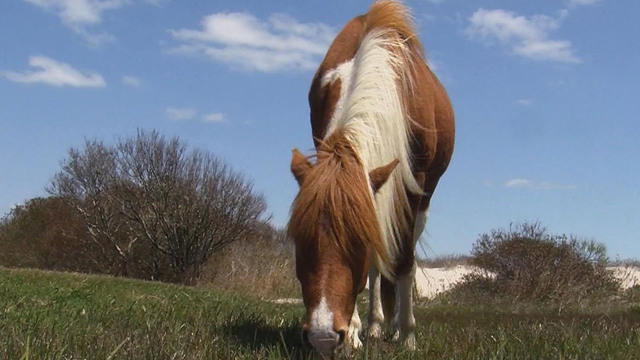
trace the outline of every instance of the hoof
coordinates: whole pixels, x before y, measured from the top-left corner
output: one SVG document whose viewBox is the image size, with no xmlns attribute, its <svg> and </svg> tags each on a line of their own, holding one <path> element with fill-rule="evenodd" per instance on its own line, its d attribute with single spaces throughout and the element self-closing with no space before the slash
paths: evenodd
<svg viewBox="0 0 640 360">
<path fill-rule="evenodd" d="M 413 333 L 409 333 L 404 339 L 403 342 L 403 346 L 407 349 L 413 351 L 415 351 L 416 347 L 416 343 L 415 336 Z"/>
<path fill-rule="evenodd" d="M 394 342 L 398 342 L 400 339 L 400 332 L 401 331 L 393 329 L 393 334 L 391 340 Z"/>
<path fill-rule="evenodd" d="M 346 347 L 352 349 L 360 349 L 363 345 L 359 337 L 359 331 L 356 329 L 349 329 L 347 336 L 346 343 Z"/>
<path fill-rule="evenodd" d="M 350 336 L 348 340 L 347 346 L 347 348 L 351 349 L 352 350 L 356 350 L 362 348 L 363 344 L 362 342 L 359 338 L 357 334 L 353 334 L 355 335 Z"/>
<path fill-rule="evenodd" d="M 382 330 L 381 325 L 377 323 L 373 323 L 368 326 L 367 333 L 367 337 L 371 339 L 380 339 L 382 336 Z"/>
</svg>

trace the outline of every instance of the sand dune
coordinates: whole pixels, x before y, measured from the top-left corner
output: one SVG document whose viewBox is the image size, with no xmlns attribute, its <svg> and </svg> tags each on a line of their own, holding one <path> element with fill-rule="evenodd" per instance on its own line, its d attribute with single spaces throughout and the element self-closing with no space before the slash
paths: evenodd
<svg viewBox="0 0 640 360">
<path fill-rule="evenodd" d="M 459 265 L 454 267 L 442 268 L 419 268 L 416 272 L 416 283 L 418 294 L 422 297 L 431 298 L 442 292 L 446 291 L 462 279 L 464 275 L 481 271 L 477 268 L 471 266 Z M 621 280 L 623 290 L 627 289 L 636 285 L 640 285 L 640 268 L 634 267 L 617 266 L 606 268 L 613 272 L 615 277 Z"/>
<path fill-rule="evenodd" d="M 438 294 L 448 290 L 452 287 L 464 277 L 464 275 L 482 271 L 474 266 L 458 265 L 457 266 L 442 268 L 418 268 L 416 272 L 416 285 L 419 297 L 432 298 Z M 640 284 L 640 268 L 631 266 L 616 266 L 606 268 L 613 272 L 615 277 L 620 279 L 623 290 Z M 292 298 L 270 300 L 275 303 L 280 303 L 297 304 L 302 303 L 302 299 Z"/>
<path fill-rule="evenodd" d="M 480 269 L 475 267 L 462 265 L 458 265 L 453 267 L 439 268 L 418 268 L 416 272 L 416 287 L 420 297 L 432 298 L 442 292 L 446 291 L 452 287 L 464 277 L 465 275 L 481 271 Z"/>
</svg>

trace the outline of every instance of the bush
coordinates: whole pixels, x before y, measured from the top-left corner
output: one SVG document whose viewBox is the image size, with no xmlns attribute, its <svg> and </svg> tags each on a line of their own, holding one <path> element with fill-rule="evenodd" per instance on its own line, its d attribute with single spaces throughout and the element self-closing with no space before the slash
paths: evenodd
<svg viewBox="0 0 640 360">
<path fill-rule="evenodd" d="M 582 241 L 573 236 L 547 234 L 546 229 L 535 223 L 512 226 L 508 230 L 494 230 L 489 234 L 482 234 L 473 246 L 471 264 L 485 271 L 485 273 L 475 274 L 466 277 L 464 283 L 459 286 L 459 290 L 479 292 L 486 296 L 505 298 L 513 300 L 556 301 L 566 302 L 575 300 L 579 301 L 589 296 L 613 294 L 619 290 L 619 284 L 612 274 L 606 270 L 607 259 L 605 246 L 592 241 Z"/>
<path fill-rule="evenodd" d="M 167 139 L 155 132 L 138 131 L 135 137 L 119 140 L 113 147 L 98 141 L 86 141 L 83 148 L 70 150 L 67 158 L 48 189 L 51 194 L 63 199 L 76 210 L 86 226 L 88 235 L 98 251 L 92 252 L 97 261 L 109 269 L 110 274 L 126 276 L 137 276 L 129 271 L 133 268 L 144 268 L 145 278 L 191 284 L 199 277 L 202 266 L 213 253 L 230 243 L 249 236 L 267 208 L 263 197 L 255 193 L 251 183 L 210 153 L 196 150 L 187 151 L 187 146 L 178 138 Z"/>
<path fill-rule="evenodd" d="M 60 198 L 51 197 L 49 198 L 34 198 L 12 209 L 10 213 L 5 216 L 0 223 L 0 265 L 10 267 L 25 267 L 54 270 L 88 272 L 100 272 L 100 266 L 92 261 L 89 253 L 94 250 L 87 241 L 88 237 L 82 219 L 76 214 L 74 209 L 68 205 Z"/>
<path fill-rule="evenodd" d="M 204 267 L 199 281 L 199 285 L 237 292 L 260 298 L 267 298 L 300 297 L 299 287 L 295 274 L 295 259 L 293 255 L 293 244 L 286 236 L 286 232 L 282 230 L 276 230 L 268 224 L 264 224 L 254 235 L 230 244 L 220 251 L 212 256 Z"/>
<path fill-rule="evenodd" d="M 417 259 L 417 263 L 419 267 L 430 268 L 449 268 L 454 267 L 460 265 L 469 265 L 471 257 L 467 255 L 455 254 L 449 255 L 442 255 L 429 258 L 423 258 Z"/>
</svg>

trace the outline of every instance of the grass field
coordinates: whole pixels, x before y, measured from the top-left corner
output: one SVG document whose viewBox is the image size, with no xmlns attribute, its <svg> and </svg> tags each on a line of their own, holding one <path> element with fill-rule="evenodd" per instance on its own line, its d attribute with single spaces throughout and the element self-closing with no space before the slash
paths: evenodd
<svg viewBox="0 0 640 360">
<path fill-rule="evenodd" d="M 313 354 L 301 346 L 298 323 L 303 313 L 302 305 L 279 305 L 244 296 L 222 293 L 211 290 L 107 277 L 0 268 L 0 359 L 256 359 L 313 358 Z M 482 305 L 459 307 L 440 302 L 416 309 L 418 351 L 409 354 L 389 341 L 370 343 L 354 357 L 361 359 L 640 359 L 640 306 L 631 304 L 604 306 L 571 310 L 527 306 L 519 308 Z M 360 304 L 361 315 L 366 317 L 364 304 Z"/>
</svg>

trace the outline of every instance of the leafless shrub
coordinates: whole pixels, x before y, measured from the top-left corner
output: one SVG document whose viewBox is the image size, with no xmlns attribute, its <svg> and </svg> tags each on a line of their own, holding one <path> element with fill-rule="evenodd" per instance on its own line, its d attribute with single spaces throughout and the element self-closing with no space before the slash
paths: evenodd
<svg viewBox="0 0 640 360">
<path fill-rule="evenodd" d="M 86 231 L 81 219 L 72 208 L 59 198 L 51 197 L 49 198 L 35 198 L 15 207 L 0 222 L 0 265 L 11 267 L 26 267 L 67 271 L 100 272 L 100 265 L 93 262 L 86 254 L 88 247 Z"/>
<path fill-rule="evenodd" d="M 154 131 L 149 134 L 139 130 L 135 137 L 119 141 L 111 147 L 99 141 L 86 141 L 83 150 L 71 149 L 61 171 L 56 174 L 48 190 L 53 194 L 63 198 L 77 210 L 86 225 L 90 237 L 98 250 L 95 256 L 113 268 L 116 274 L 127 275 L 133 261 L 148 268 L 151 278 L 192 284 L 200 273 L 201 267 L 212 254 L 227 244 L 249 235 L 267 207 L 262 196 L 254 194 L 251 183 L 210 154 L 198 150 L 187 151 L 187 146 L 177 138 L 167 140 Z M 147 258 L 137 256 L 142 248 L 147 250 Z"/>
<path fill-rule="evenodd" d="M 260 229 L 251 236 L 233 243 L 212 256 L 203 269 L 199 284 L 203 286 L 209 286 L 235 292 L 239 292 L 257 297 L 274 299 L 284 297 L 299 297 L 299 287 L 295 275 L 295 261 L 292 244 L 286 237 L 286 232 L 282 230 L 276 230 L 266 223 Z"/>
<path fill-rule="evenodd" d="M 467 255 L 455 254 L 445 255 L 428 258 L 420 259 L 417 260 L 418 266 L 428 268 L 445 268 L 454 267 L 460 265 L 466 265 L 470 264 L 471 257 Z"/>
<path fill-rule="evenodd" d="M 473 246 L 471 264 L 493 274 L 493 278 L 480 274 L 468 275 L 458 287 L 457 291 L 467 293 L 475 291 L 488 296 L 507 298 L 514 300 L 561 301 L 579 300 L 594 295 L 615 293 L 619 288 L 619 284 L 606 268 L 607 260 L 605 247 L 593 241 L 582 241 L 572 236 L 548 234 L 538 223 L 511 226 L 508 230 L 494 230 L 488 234 L 482 234 Z"/>
<path fill-rule="evenodd" d="M 636 267 L 640 268 L 640 260 L 627 258 L 629 259 L 615 258 L 617 259 L 609 261 L 608 266 L 625 267 Z"/>
</svg>

